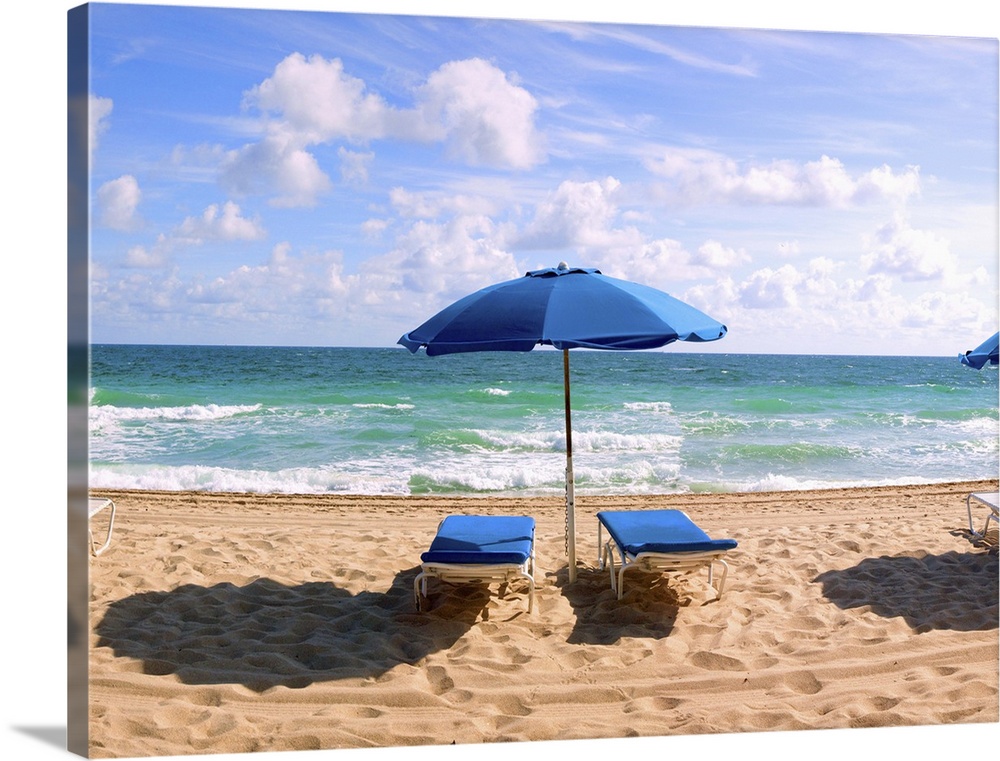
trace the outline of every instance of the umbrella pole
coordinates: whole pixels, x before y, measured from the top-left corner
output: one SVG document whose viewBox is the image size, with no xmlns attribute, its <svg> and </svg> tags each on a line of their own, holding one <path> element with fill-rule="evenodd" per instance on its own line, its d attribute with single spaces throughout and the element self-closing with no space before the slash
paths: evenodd
<svg viewBox="0 0 1000 761">
<path fill-rule="evenodd" d="M 569 350 L 564 348 L 563 354 L 566 440 L 566 549 L 568 561 L 568 582 L 575 582 L 577 574 L 576 561 L 575 532 L 575 508 L 574 479 L 572 459 L 572 438 L 571 415 L 569 359 Z"/>
</svg>

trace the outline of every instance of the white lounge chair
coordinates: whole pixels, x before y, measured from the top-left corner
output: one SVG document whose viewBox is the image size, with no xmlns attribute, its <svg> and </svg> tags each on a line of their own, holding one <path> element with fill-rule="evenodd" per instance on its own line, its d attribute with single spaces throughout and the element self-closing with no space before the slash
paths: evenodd
<svg viewBox="0 0 1000 761">
<path fill-rule="evenodd" d="M 108 548 L 111 542 L 115 516 L 115 504 L 111 499 L 90 497 L 88 508 L 88 522 L 105 509 L 110 509 L 110 514 L 106 537 L 103 545 L 98 548 L 94 538 L 92 527 L 88 526 L 91 548 L 93 555 L 98 556 Z"/>
<path fill-rule="evenodd" d="M 598 513 L 599 568 L 610 567 L 611 586 L 621 600 L 624 589 L 624 575 L 627 570 L 634 568 L 652 572 L 675 572 L 686 573 L 707 568 L 709 584 L 714 586 L 716 564 L 722 569 L 716 589 L 717 598 L 721 598 L 728 572 L 728 565 L 722 557 L 738 544 L 732 539 L 712 539 L 681 510 L 639 510 L 634 511 L 603 511 Z M 616 578 L 614 554 L 617 549 L 622 564 Z M 602 529 L 606 529 L 611 537 L 602 545 Z"/>
<path fill-rule="evenodd" d="M 970 493 L 966 499 L 970 534 L 972 539 L 981 541 L 985 538 L 991 522 L 995 524 L 1000 523 L 1000 492 L 990 493 Z M 973 502 L 987 506 L 986 518 L 981 531 L 975 529 L 973 514 Z"/>
<path fill-rule="evenodd" d="M 440 524 L 428 551 L 421 555 L 421 571 L 414 581 L 415 604 L 419 610 L 427 596 L 427 580 L 435 577 L 447 583 L 496 583 L 505 584 L 520 579 L 527 582 L 529 590 L 528 613 L 534 609 L 534 537 L 535 521 L 532 517 L 512 516 L 475 516 L 453 515 L 445 518 Z"/>
</svg>

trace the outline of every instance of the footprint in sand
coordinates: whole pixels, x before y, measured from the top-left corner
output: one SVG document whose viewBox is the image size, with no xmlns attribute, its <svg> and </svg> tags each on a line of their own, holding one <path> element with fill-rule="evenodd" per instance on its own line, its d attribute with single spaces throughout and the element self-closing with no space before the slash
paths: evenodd
<svg viewBox="0 0 1000 761">
<path fill-rule="evenodd" d="M 680 706 L 683 701 L 677 698 L 655 697 L 650 698 L 641 698 L 631 701 L 622 709 L 625 714 L 640 712 L 661 712 L 675 709 Z"/>
<path fill-rule="evenodd" d="M 342 714 L 355 718 L 370 719 L 374 719 L 382 716 L 385 712 L 374 707 L 370 706 L 339 706 L 338 711 Z"/>
<path fill-rule="evenodd" d="M 427 677 L 433 694 L 440 695 L 453 689 L 455 686 L 454 682 L 443 667 L 439 666 L 430 666 L 427 670 Z"/>
<path fill-rule="evenodd" d="M 893 698 L 882 696 L 870 697 L 866 702 L 869 706 L 871 711 L 876 712 L 880 712 L 889 710 L 897 705 L 901 702 L 901 698 Z"/>
<path fill-rule="evenodd" d="M 699 668 L 716 671 L 743 671 L 747 670 L 746 665 L 743 661 L 724 655 L 704 651 L 700 651 L 693 654 L 690 659 L 693 665 Z"/>
<path fill-rule="evenodd" d="M 770 668 L 780 663 L 780 660 L 772 656 L 764 655 L 756 658 L 751 662 L 752 670 L 756 671 Z"/>
<path fill-rule="evenodd" d="M 789 675 L 785 682 L 790 689 L 797 693 L 805 695 L 813 695 L 819 693 L 823 687 L 822 683 L 818 680 L 812 672 L 801 672 Z"/>
<path fill-rule="evenodd" d="M 511 717 L 516 716 L 527 716 L 531 714 L 532 710 L 519 695 L 502 694 L 497 696 L 490 701 L 503 716 Z"/>
</svg>

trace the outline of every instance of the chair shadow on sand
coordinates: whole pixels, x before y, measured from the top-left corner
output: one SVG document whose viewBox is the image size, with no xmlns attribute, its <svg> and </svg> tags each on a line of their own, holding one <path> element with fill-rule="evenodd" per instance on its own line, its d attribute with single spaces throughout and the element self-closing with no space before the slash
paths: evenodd
<svg viewBox="0 0 1000 761">
<path fill-rule="evenodd" d="M 110 647 L 116 656 L 138 659 L 145 674 L 173 674 L 186 684 L 240 684 L 259 693 L 276 686 L 303 688 L 315 682 L 354 678 L 377 678 L 400 664 L 414 664 L 430 654 L 451 647 L 480 619 L 489 617 L 489 591 L 478 587 L 449 591 L 437 599 L 439 610 L 420 614 L 414 608 L 413 583 L 418 567 L 398 573 L 388 591 L 352 593 L 329 582 L 312 582 L 289 586 L 264 577 L 243 586 L 223 583 L 208 587 L 189 583 L 168 591 L 141 592 L 111 603 L 95 628 L 99 647 Z"/>
<path fill-rule="evenodd" d="M 647 638 L 656 640 L 668 637 L 673 630 L 680 608 L 690 604 L 699 605 L 683 594 L 678 594 L 675 580 L 667 576 L 634 572 L 622 600 L 617 599 L 617 593 L 610 588 L 609 572 L 605 570 L 579 568 L 576 582 L 568 583 L 568 567 L 549 574 L 551 581 L 560 591 L 574 611 L 574 626 L 567 639 L 568 644 L 611 645 L 621 639 Z"/>
<path fill-rule="evenodd" d="M 822 584 L 824 597 L 844 609 L 868 607 L 877 615 L 888 618 L 902 617 L 911 628 L 920 633 L 936 630 L 976 631 L 998 629 L 998 567 L 996 555 L 980 553 L 959 553 L 953 551 L 938 555 L 867 558 L 851 568 L 819 574 L 813 581 Z"/>
</svg>

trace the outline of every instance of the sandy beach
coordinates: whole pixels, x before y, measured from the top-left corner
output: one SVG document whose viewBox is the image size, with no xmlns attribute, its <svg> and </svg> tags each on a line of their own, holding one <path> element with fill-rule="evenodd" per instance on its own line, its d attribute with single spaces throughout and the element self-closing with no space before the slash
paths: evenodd
<svg viewBox="0 0 1000 761">
<path fill-rule="evenodd" d="M 568 585 L 564 546 L 564 509 L 560 499 L 303 496 L 133 491 L 100 492 L 116 501 L 117 515 L 111 547 L 90 562 L 89 649 L 89 748 L 94 758 L 628 737 L 998 722 L 998 563 L 996 551 L 967 539 L 966 493 L 997 490 L 996 481 L 936 485 L 788 492 L 627 497 L 577 497 L 578 581 Z M 718 601 L 705 576 L 633 576 L 620 602 L 596 562 L 598 509 L 681 508 L 712 536 L 736 538 L 724 596 Z M 536 610 L 527 614 L 527 587 L 513 582 L 501 599 L 494 588 L 431 582 L 429 611 L 415 610 L 412 579 L 442 517 L 456 513 L 531 515 L 536 519 Z"/>
</svg>

